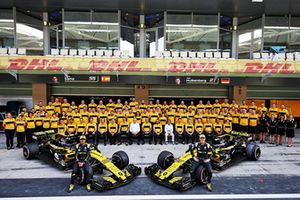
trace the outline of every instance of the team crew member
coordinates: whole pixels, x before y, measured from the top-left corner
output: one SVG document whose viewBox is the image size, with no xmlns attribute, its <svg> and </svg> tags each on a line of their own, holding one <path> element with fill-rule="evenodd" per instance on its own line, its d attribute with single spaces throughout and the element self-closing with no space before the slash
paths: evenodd
<svg viewBox="0 0 300 200">
<path fill-rule="evenodd" d="M 6 142 L 7 150 L 14 149 L 13 143 L 14 143 L 13 139 L 14 141 L 15 127 L 15 120 L 12 116 L 11 113 L 7 113 L 6 118 L 5 120 L 4 118 L 3 125 L 6 137 Z"/>
<path fill-rule="evenodd" d="M 217 119 L 215 124 L 213 124 L 213 128 L 215 135 L 219 136 L 220 134 L 221 136 L 222 132 L 223 127 L 222 129 L 223 126 L 219 119 Z"/>
<path fill-rule="evenodd" d="M 152 130 L 152 126 L 148 119 L 148 117 L 145 122 L 145 123 L 142 124 L 142 134 L 141 136 L 142 144 L 145 144 L 145 139 L 144 141 L 145 136 L 148 136 L 149 138 L 149 144 L 152 144 L 153 137 Z"/>
<path fill-rule="evenodd" d="M 56 114 L 53 114 L 52 118 L 50 120 L 50 129 L 52 129 L 56 131 L 57 131 L 59 120 Z"/>
<path fill-rule="evenodd" d="M 165 132 L 165 143 L 168 144 L 168 136 L 171 136 L 172 143 L 173 145 L 175 144 L 174 139 L 174 132 L 173 123 L 172 125 L 170 120 L 168 120 L 166 125 L 165 126 L 164 130 Z"/>
<path fill-rule="evenodd" d="M 72 135 L 76 133 L 76 125 L 73 121 L 73 119 L 70 119 L 69 123 L 67 125 L 67 130 L 66 131 L 68 135 Z"/>
<path fill-rule="evenodd" d="M 223 127 L 223 132 L 226 134 L 230 134 L 232 131 L 232 123 L 227 119 L 224 124 Z"/>
<path fill-rule="evenodd" d="M 63 103 L 61 104 L 61 108 L 62 112 L 66 112 L 65 113 L 69 110 L 70 106 L 70 104 L 69 104 L 67 99 L 63 99 Z"/>
<path fill-rule="evenodd" d="M 108 130 L 107 123 L 106 123 L 104 118 L 100 118 L 100 123 L 98 125 L 98 139 L 99 141 L 102 137 L 104 141 L 104 146 L 108 145 L 107 144 L 108 136 Z"/>
<path fill-rule="evenodd" d="M 184 129 L 184 125 L 181 120 L 180 118 L 176 124 L 175 122 L 175 140 L 177 145 L 179 142 L 180 137 L 182 140 L 182 144 L 185 144 L 185 140 L 186 136 Z M 171 120 L 170 121 L 171 123 Z"/>
<path fill-rule="evenodd" d="M 25 144 L 25 127 L 26 123 L 23 119 L 21 115 L 19 115 L 15 122 L 16 129 L 17 141 L 17 147 L 20 148 L 24 146 Z"/>
<path fill-rule="evenodd" d="M 240 124 L 239 128 L 241 132 L 247 132 L 249 123 L 249 116 L 247 112 L 246 114 L 246 109 L 242 109 L 242 113 L 240 114 L 239 121 L 239 126 Z"/>
<path fill-rule="evenodd" d="M 66 131 L 67 129 L 66 125 L 65 125 L 63 120 L 61 119 L 60 118 L 59 123 L 57 127 L 57 133 L 63 136 L 65 136 Z"/>
<path fill-rule="evenodd" d="M 58 98 L 55 98 L 55 102 L 53 104 L 54 108 L 54 112 L 61 114 L 61 103 L 60 103 Z"/>
<path fill-rule="evenodd" d="M 80 136 L 80 135 L 84 135 L 85 133 L 86 128 L 86 124 L 84 122 L 82 118 L 80 118 L 80 120 L 78 124 L 76 126 L 76 134 Z"/>
<path fill-rule="evenodd" d="M 251 109 L 250 111 L 249 120 L 249 126 L 248 131 L 251 135 L 252 133 L 252 139 L 255 140 L 256 138 L 256 130 L 258 122 L 258 116 L 259 115 L 255 114 L 254 110 Z"/>
<path fill-rule="evenodd" d="M 93 143 L 97 145 L 97 138 L 96 134 L 97 130 L 97 127 L 96 122 L 95 124 L 93 120 L 95 120 L 91 117 L 89 120 L 89 122 L 86 126 L 86 134 L 87 138 L 91 138 L 93 142 Z"/>
<path fill-rule="evenodd" d="M 34 118 L 35 122 L 35 131 L 39 131 L 38 132 L 43 130 L 43 118 L 41 117 L 41 113 L 39 112 L 37 112 L 37 116 Z"/>
<path fill-rule="evenodd" d="M 26 119 L 26 141 L 27 143 L 31 143 L 32 141 L 32 134 L 34 133 L 35 129 L 35 121 L 33 115 L 34 114 L 30 112 L 27 118 Z"/>
<path fill-rule="evenodd" d="M 277 135 L 277 120 L 275 118 L 274 114 L 272 114 L 270 120 L 269 119 L 267 126 L 268 124 L 269 135 L 270 139 L 269 137 L 269 142 L 270 144 L 274 144 L 275 142 L 275 135 Z"/>
<path fill-rule="evenodd" d="M 130 131 L 128 139 L 129 141 L 129 145 L 132 145 L 132 137 L 136 137 L 137 139 L 137 144 L 140 145 L 141 136 L 140 129 L 140 124 L 138 123 L 136 118 L 134 118 L 132 123 L 130 125 Z"/>
<path fill-rule="evenodd" d="M 279 118 L 282 114 L 283 115 L 285 120 L 287 119 L 287 117 L 289 114 L 288 110 L 285 108 L 285 105 L 281 105 L 281 107 L 278 111 L 278 116 Z"/>
<path fill-rule="evenodd" d="M 196 148 L 195 146 L 197 153 L 195 154 L 193 158 L 195 162 L 193 165 L 193 169 L 197 170 L 198 166 L 203 165 L 208 171 L 208 180 L 207 187 L 209 191 L 212 191 L 212 186 L 211 182 L 212 174 L 212 167 L 210 163 L 209 152 L 212 150 L 210 145 L 207 142 L 206 144 L 206 139 L 204 134 L 201 134 L 199 138 L 199 143 L 197 143 Z"/>
<path fill-rule="evenodd" d="M 233 112 L 231 113 L 232 117 L 232 127 L 233 131 L 239 131 L 239 113 L 238 113 L 236 108 L 233 108 Z"/>
<path fill-rule="evenodd" d="M 268 120 L 265 113 L 262 112 L 262 114 L 260 118 L 259 119 L 259 124 L 258 128 L 259 134 L 260 143 L 265 143 L 265 136 L 267 132 L 268 132 L 267 127 Z"/>
<path fill-rule="evenodd" d="M 203 129 L 204 131 L 203 125 L 200 117 L 199 119 L 195 121 L 195 129 L 196 135 L 195 133 L 195 138 L 198 142 L 199 138 L 199 137 L 202 133 L 203 135 Z"/>
<path fill-rule="evenodd" d="M 285 134 L 285 132 L 286 120 L 284 119 L 284 115 L 280 115 L 279 119 L 277 123 L 277 145 L 282 145 L 282 138 Z"/>
<path fill-rule="evenodd" d="M 185 126 L 186 137 L 186 141 L 187 145 L 189 142 L 189 140 L 190 138 L 193 144 L 195 141 L 195 137 L 194 132 L 195 128 L 194 130 L 194 124 L 192 123 L 192 119 L 189 119 L 187 124 Z"/>
<path fill-rule="evenodd" d="M 154 144 L 157 145 L 157 141 L 159 137 L 159 142 L 162 146 L 163 136 L 163 127 L 159 120 L 157 120 L 156 124 L 153 125 L 153 130 L 154 140 Z"/>
<path fill-rule="evenodd" d="M 55 111 L 53 110 L 55 109 L 53 105 L 52 106 L 52 102 L 49 102 L 45 109 L 46 109 L 46 111 L 50 117 L 51 116 L 53 115 Z"/>
<path fill-rule="evenodd" d="M 50 119 L 48 113 L 45 113 L 45 117 L 43 119 L 43 130 L 46 131 L 50 129 Z"/>
<path fill-rule="evenodd" d="M 116 143 L 116 142 L 118 135 L 118 124 L 116 123 L 114 117 L 111 121 L 110 123 L 109 121 L 108 128 L 108 133 L 110 144 L 111 145 L 115 145 Z"/>
<path fill-rule="evenodd" d="M 271 119 L 271 115 L 275 115 L 274 116 L 276 119 L 278 115 L 278 107 L 277 109 L 276 104 L 272 104 L 271 108 L 269 108 L 269 116 Z"/>
<path fill-rule="evenodd" d="M 291 114 L 286 122 L 286 132 L 287 142 L 288 142 L 287 146 L 290 147 L 293 145 L 293 139 L 295 136 L 295 129 L 297 125 L 295 120 L 294 119 L 294 118 Z"/>
<path fill-rule="evenodd" d="M 78 175 L 81 167 L 84 171 L 85 182 L 87 191 L 91 191 L 92 190 L 91 185 L 91 179 L 93 175 L 93 172 L 91 167 L 89 163 L 90 153 L 91 151 L 90 146 L 87 142 L 86 144 L 86 137 L 84 136 L 80 136 L 80 143 L 76 145 L 75 157 L 76 159 L 72 173 L 71 178 L 71 182 L 68 189 L 68 192 L 70 192 L 74 190 L 74 186 L 76 178 Z"/>
<path fill-rule="evenodd" d="M 122 143 L 122 141 L 121 138 L 123 134 L 126 138 L 126 145 L 128 145 L 129 141 L 128 137 L 130 125 L 129 124 L 126 120 L 125 116 L 122 121 L 119 125 L 119 140 L 118 138 L 119 142 L 118 145 L 121 145 Z"/>
<path fill-rule="evenodd" d="M 213 125 L 211 124 L 209 119 L 207 119 L 207 121 L 204 125 L 204 132 L 207 138 L 210 140 L 212 139 L 213 127 Z"/>
</svg>

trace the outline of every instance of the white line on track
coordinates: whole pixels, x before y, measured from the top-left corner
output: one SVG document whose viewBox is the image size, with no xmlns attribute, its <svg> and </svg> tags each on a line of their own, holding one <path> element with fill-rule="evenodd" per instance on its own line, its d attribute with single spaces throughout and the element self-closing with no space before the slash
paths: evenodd
<svg viewBox="0 0 300 200">
<path fill-rule="evenodd" d="M 194 195 L 125 195 L 121 196 L 117 195 L 113 196 L 69 196 L 47 197 L 31 197 L 9 198 L 0 198 L 2 200 L 70 200 L 68 199 L 77 200 L 100 200 L 98 199 L 105 200 L 144 200 L 148 199 L 159 200 L 173 199 L 171 200 L 182 199 L 180 200 L 189 199 L 300 199 L 300 195 L 299 193 L 296 193 L 292 194 L 228 194 Z"/>
</svg>

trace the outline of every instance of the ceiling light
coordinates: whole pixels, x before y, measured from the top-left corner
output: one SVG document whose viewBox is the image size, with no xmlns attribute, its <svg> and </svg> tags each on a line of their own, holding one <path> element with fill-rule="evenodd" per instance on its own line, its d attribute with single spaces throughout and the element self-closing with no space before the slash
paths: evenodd
<svg viewBox="0 0 300 200">
<path fill-rule="evenodd" d="M 263 0 L 252 0 L 252 2 L 263 2 Z"/>
</svg>

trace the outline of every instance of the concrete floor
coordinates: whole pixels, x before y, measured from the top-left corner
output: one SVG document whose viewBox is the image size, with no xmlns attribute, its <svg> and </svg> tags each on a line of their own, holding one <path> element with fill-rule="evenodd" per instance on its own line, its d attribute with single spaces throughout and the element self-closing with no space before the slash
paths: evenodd
<svg viewBox="0 0 300 200">
<path fill-rule="evenodd" d="M 260 144 L 262 151 L 261 158 L 257 161 L 245 161 L 220 172 L 213 173 L 213 182 L 216 188 L 213 193 L 232 194 L 245 194 L 286 193 L 299 193 L 300 189 L 300 130 L 298 130 L 296 135 L 294 147 L 278 146 L 267 144 Z M 65 191 L 69 181 L 70 176 L 70 172 L 61 171 L 40 160 L 32 160 L 28 161 L 24 159 L 21 148 L 7 151 L 4 144 L 5 137 L 1 133 L 0 138 L 0 158 L 1 162 L 0 167 L 0 197 L 27 196 L 48 196 L 67 195 Z M 115 152 L 119 150 L 123 150 L 127 152 L 130 158 L 130 162 L 143 168 L 155 162 L 159 153 L 164 150 L 172 151 L 176 157 L 181 155 L 188 147 L 188 145 L 152 145 L 112 146 L 103 146 L 102 143 L 99 147 L 103 153 L 109 157 Z M 131 194 L 136 195 L 141 194 L 145 195 L 156 194 L 168 194 L 166 195 L 178 194 L 178 192 L 156 185 L 149 180 L 143 172 L 134 182 L 124 187 L 102 193 L 101 195 Z M 71 195 L 100 195 L 96 190 L 91 193 L 87 193 L 82 189 L 75 192 Z M 186 194 L 198 194 L 200 189 L 191 189 Z M 208 193 L 202 187 L 200 193 Z M 140 190 L 135 189 L 140 186 Z"/>
</svg>

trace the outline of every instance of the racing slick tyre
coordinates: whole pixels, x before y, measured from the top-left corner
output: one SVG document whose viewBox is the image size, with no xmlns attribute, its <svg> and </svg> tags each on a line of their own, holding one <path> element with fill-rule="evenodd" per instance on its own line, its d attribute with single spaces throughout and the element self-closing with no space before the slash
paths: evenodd
<svg viewBox="0 0 300 200">
<path fill-rule="evenodd" d="M 173 154 L 171 152 L 167 151 L 162 151 L 159 155 L 157 161 L 158 166 L 162 168 L 162 169 L 166 169 L 173 163 L 175 159 Z"/>
<path fill-rule="evenodd" d="M 129 158 L 126 152 L 122 151 L 119 151 L 115 152 L 112 156 L 112 161 L 118 168 L 122 170 L 123 169 L 128 166 L 129 162 Z"/>
<path fill-rule="evenodd" d="M 23 156 L 28 160 L 36 158 L 37 154 L 38 156 L 39 150 L 39 146 L 37 144 L 33 143 L 29 144 L 27 144 L 23 146 Z"/>
<path fill-rule="evenodd" d="M 257 160 L 258 160 L 261 154 L 261 150 L 259 146 L 257 144 L 253 143 L 248 143 L 246 146 L 246 154 L 248 159 L 256 161 Z"/>
<path fill-rule="evenodd" d="M 207 184 L 208 182 L 208 170 L 203 166 L 201 165 L 198 167 L 197 168 L 194 173 L 195 173 L 195 179 L 198 184 Z"/>
</svg>

